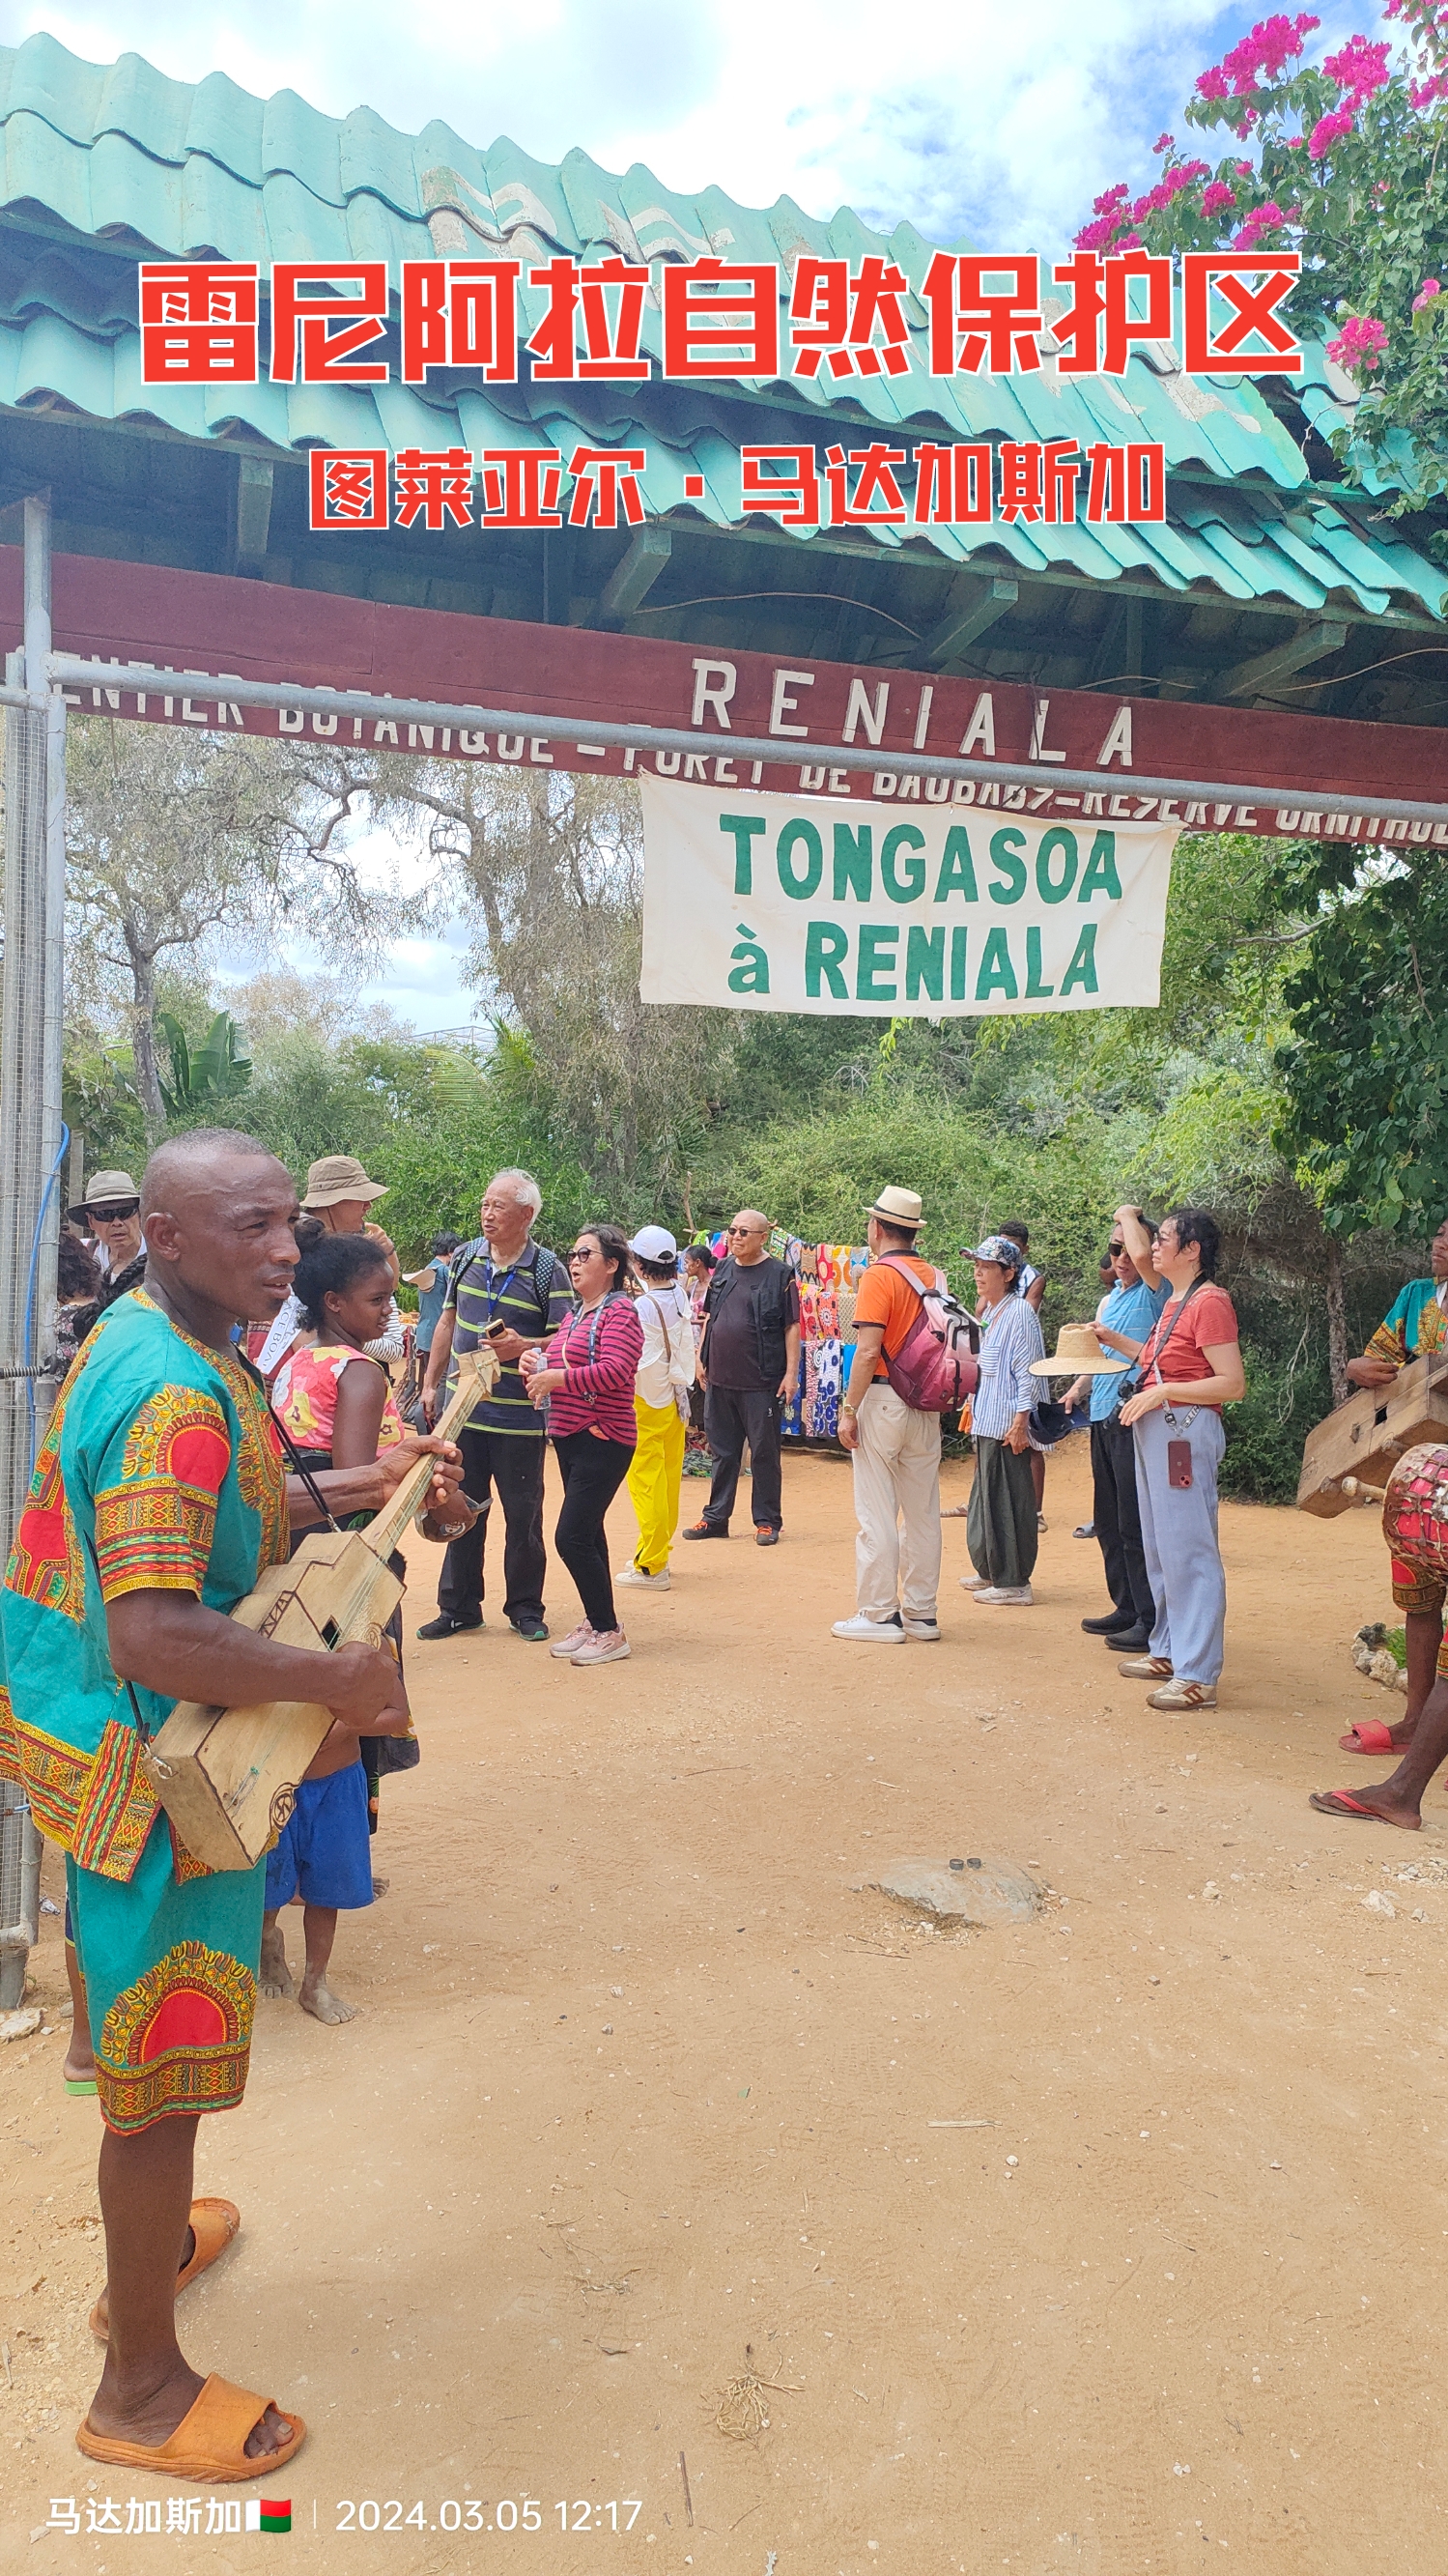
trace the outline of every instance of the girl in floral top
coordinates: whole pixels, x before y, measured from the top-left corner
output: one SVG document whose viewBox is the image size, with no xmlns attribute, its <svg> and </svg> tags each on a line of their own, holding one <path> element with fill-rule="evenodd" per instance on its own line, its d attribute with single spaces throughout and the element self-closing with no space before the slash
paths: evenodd
<svg viewBox="0 0 1448 2576">
<path fill-rule="evenodd" d="M 302 1312 L 303 1333 L 278 1372 L 272 1388 L 273 1408 L 309 1464 L 347 1466 L 371 1463 L 381 1448 L 393 1446 L 406 1435 L 384 1366 L 365 1355 L 364 1343 L 379 1337 L 378 1314 L 384 1317 L 391 1301 L 390 1264 L 367 1236 L 323 1236 L 303 1255 L 293 1289 Z M 385 1300 L 381 1295 L 384 1273 L 389 1284 Z"/>
<path fill-rule="evenodd" d="M 322 1235 L 304 1251 L 293 1282 L 303 1331 L 273 1381 L 272 1407 L 307 1464 L 315 1468 L 366 1465 L 405 1436 L 385 1368 L 362 1347 L 382 1334 L 393 1291 L 390 1261 L 367 1235 Z M 305 1964 L 298 2002 L 327 2025 L 345 2023 L 355 2010 L 329 1988 L 327 1976 L 340 1910 L 362 1908 L 374 1900 L 369 1834 L 375 1830 L 380 1768 L 409 1767 L 420 1757 L 415 1736 L 394 1739 L 364 1737 L 321 1777 L 314 1770 L 298 1786 L 292 1814 L 267 1860 L 260 1987 L 264 1995 L 295 1996 L 278 1913 L 299 1893 L 304 1905 Z M 400 1618 L 395 1612 L 387 1628 L 400 1657 Z"/>
</svg>

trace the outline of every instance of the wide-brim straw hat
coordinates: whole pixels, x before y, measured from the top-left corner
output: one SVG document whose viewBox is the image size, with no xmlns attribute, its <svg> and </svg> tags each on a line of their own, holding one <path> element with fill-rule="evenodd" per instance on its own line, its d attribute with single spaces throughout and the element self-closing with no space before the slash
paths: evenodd
<svg viewBox="0 0 1448 2576">
<path fill-rule="evenodd" d="M 369 1178 L 361 1161 L 352 1156 L 339 1154 L 318 1159 L 309 1168 L 303 1206 L 309 1212 L 349 1201 L 372 1202 L 387 1194 L 388 1185 L 376 1183 Z"/>
<path fill-rule="evenodd" d="M 867 1212 L 894 1226 L 918 1230 L 923 1225 L 923 1205 L 921 1197 L 916 1193 L 896 1186 L 891 1186 L 881 1190 L 877 1199 Z"/>
<path fill-rule="evenodd" d="M 1029 1362 L 1029 1373 L 1045 1377 L 1088 1374 L 1114 1374 L 1126 1372 L 1133 1363 L 1105 1351 L 1091 1325 L 1067 1325 L 1060 1328 L 1056 1355 Z"/>
</svg>

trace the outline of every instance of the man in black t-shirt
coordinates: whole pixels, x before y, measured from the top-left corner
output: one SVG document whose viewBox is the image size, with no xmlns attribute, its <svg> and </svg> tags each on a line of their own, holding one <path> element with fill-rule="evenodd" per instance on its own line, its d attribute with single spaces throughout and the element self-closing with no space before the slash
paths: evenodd
<svg viewBox="0 0 1448 2576">
<path fill-rule="evenodd" d="M 776 1545 L 782 1524 L 780 1426 L 783 1407 L 794 1398 L 800 1363 L 799 1288 L 785 1264 L 768 1254 L 769 1221 L 760 1211 L 743 1210 L 729 1228 L 730 1255 L 715 1271 L 704 1301 L 705 1327 L 699 1355 L 699 1380 L 706 1387 L 705 1428 L 714 1462 L 710 1496 L 700 1522 L 681 1533 L 687 1539 L 728 1538 L 745 1441 L 749 1445 L 752 1474 L 752 1512 L 758 1545 Z"/>
</svg>

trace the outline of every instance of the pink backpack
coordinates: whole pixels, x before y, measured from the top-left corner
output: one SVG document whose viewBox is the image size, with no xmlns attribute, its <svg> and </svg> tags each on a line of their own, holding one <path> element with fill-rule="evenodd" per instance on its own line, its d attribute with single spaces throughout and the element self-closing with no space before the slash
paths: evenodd
<svg viewBox="0 0 1448 2576">
<path fill-rule="evenodd" d="M 975 1353 L 975 1328 L 965 1308 L 949 1293 L 923 1287 L 904 1256 L 888 1254 L 881 1261 L 899 1273 L 920 1299 L 920 1310 L 894 1358 L 885 1357 L 888 1382 L 908 1408 L 942 1415 L 958 1408 L 973 1395 L 979 1383 L 979 1365 Z"/>
</svg>

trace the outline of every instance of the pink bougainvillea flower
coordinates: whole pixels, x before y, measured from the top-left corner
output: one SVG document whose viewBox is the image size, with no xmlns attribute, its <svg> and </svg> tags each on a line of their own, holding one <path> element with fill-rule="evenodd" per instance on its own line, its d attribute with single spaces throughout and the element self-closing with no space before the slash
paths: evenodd
<svg viewBox="0 0 1448 2576">
<path fill-rule="evenodd" d="M 1357 102 L 1369 97 L 1387 84 L 1389 77 L 1387 65 L 1389 45 L 1386 40 L 1378 44 L 1370 44 L 1364 36 L 1355 33 L 1337 53 L 1325 57 L 1323 67 L 1328 76 L 1337 81 L 1351 100 Z"/>
<path fill-rule="evenodd" d="M 1223 59 L 1221 65 L 1200 76 L 1197 85 L 1199 94 L 1212 99 L 1227 96 L 1228 82 L 1234 96 L 1244 97 L 1260 86 L 1263 75 L 1268 82 L 1280 77 L 1288 61 L 1302 54 L 1305 35 L 1319 25 L 1317 17 L 1303 13 L 1292 20 L 1280 13 L 1258 23 Z"/>
<path fill-rule="evenodd" d="M 1327 357 L 1345 369 L 1366 373 L 1378 368 L 1381 351 L 1388 345 L 1388 335 L 1385 325 L 1375 317 L 1350 316 L 1344 322 L 1338 337 L 1328 344 Z"/>
<path fill-rule="evenodd" d="M 1203 190 L 1202 215 L 1209 217 L 1236 204 L 1235 192 L 1222 181 L 1213 181 Z"/>
<path fill-rule="evenodd" d="M 1308 141 L 1307 149 L 1311 160 L 1322 160 L 1328 156 L 1336 144 L 1353 130 L 1354 112 L 1352 104 L 1344 104 L 1319 119 Z"/>
<path fill-rule="evenodd" d="M 1415 313 L 1429 308 L 1442 291 L 1440 280 L 1432 277 L 1425 279 L 1418 294 L 1413 300 L 1411 309 Z"/>
<path fill-rule="evenodd" d="M 1158 156 L 1174 148 L 1175 138 L 1168 132 L 1164 131 L 1157 139 L 1152 148 L 1153 155 Z"/>
<path fill-rule="evenodd" d="M 1250 211 L 1232 242 L 1231 248 L 1245 252 L 1255 248 L 1263 233 L 1281 227 L 1290 220 L 1288 213 L 1272 199 Z"/>
</svg>

